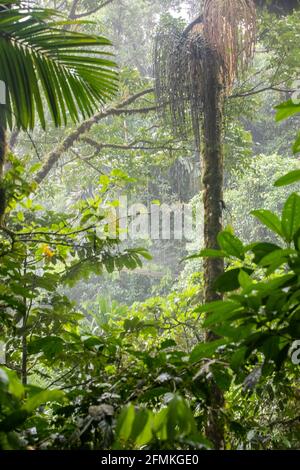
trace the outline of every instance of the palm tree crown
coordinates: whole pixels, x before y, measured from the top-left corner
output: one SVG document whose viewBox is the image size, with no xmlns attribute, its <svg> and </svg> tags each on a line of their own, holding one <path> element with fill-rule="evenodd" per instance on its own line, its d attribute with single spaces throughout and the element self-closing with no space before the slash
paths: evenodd
<svg viewBox="0 0 300 470">
<path fill-rule="evenodd" d="M 202 15 L 187 28 L 183 31 L 173 22 L 163 25 L 156 38 L 155 59 L 156 94 L 161 105 L 168 103 L 171 113 L 174 128 L 182 134 L 191 121 L 197 144 L 199 144 L 199 124 L 203 114 L 203 107 L 206 96 L 206 84 L 212 80 L 216 87 L 221 86 L 224 92 L 228 94 L 239 71 L 245 69 L 253 55 L 256 36 L 256 12 L 253 0 L 205 0 Z M 187 118 L 191 115 L 191 120 Z"/>
</svg>

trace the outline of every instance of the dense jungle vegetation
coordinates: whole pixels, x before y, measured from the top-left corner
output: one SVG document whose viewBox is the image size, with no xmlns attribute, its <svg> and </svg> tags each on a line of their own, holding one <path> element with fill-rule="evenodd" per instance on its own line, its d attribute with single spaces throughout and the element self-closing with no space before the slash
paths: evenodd
<svg viewBox="0 0 300 470">
<path fill-rule="evenodd" d="M 300 70 L 300 2 L 296 0 L 49 0 L 29 1 L 5 0 L 0 2 L 0 450 L 115 450 L 168 449 L 275 450 L 300 448 Z M 174 214 L 168 214 L 169 207 L 186 208 L 192 222 L 182 235 Z"/>
</svg>

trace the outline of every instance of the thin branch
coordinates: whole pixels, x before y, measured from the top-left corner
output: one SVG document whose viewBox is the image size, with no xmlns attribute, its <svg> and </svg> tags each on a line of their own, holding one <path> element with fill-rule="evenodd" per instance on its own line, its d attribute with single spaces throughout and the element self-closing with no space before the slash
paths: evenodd
<svg viewBox="0 0 300 470">
<path fill-rule="evenodd" d="M 63 379 L 67 377 L 68 375 L 72 374 L 72 373 L 75 369 L 79 367 L 79 365 L 77 364 L 61 376 L 58 378 L 52 381 L 46 388 L 47 389 L 51 388 L 54 385 L 59 382 Z"/>
<path fill-rule="evenodd" d="M 179 148 L 167 146 L 171 143 L 169 142 L 166 143 L 166 145 L 163 144 L 155 146 L 148 141 L 144 143 L 151 145 L 136 145 L 136 142 L 133 142 L 127 145 L 108 143 L 100 143 L 91 138 L 87 137 L 83 137 L 81 140 L 91 146 L 92 146 L 99 152 L 102 150 L 107 148 L 125 150 L 157 150 L 176 151 L 180 151 L 184 148 Z M 94 157 L 88 157 L 80 159 L 84 161 Z"/>
<path fill-rule="evenodd" d="M 96 166 L 89 162 L 89 158 L 90 159 L 94 157 L 82 158 L 80 155 L 75 149 L 71 149 L 71 151 L 76 157 L 78 159 L 86 164 L 97 172 L 97 173 L 102 174 L 104 173 L 96 167 Z M 68 163 L 70 163 L 69 161 Z"/>
<path fill-rule="evenodd" d="M 266 425 L 269 427 L 273 427 L 277 425 L 284 426 L 288 426 L 292 425 L 296 423 L 300 423 L 300 415 L 293 418 L 286 420 L 275 420 Z"/>
<path fill-rule="evenodd" d="M 0 366 L 3 367 L 5 367 L 11 370 L 13 370 L 19 373 L 21 372 L 21 368 L 5 363 L 0 362 Z"/>
<path fill-rule="evenodd" d="M 75 18 L 76 10 L 78 6 L 80 0 L 73 0 L 73 1 L 70 12 L 68 16 L 69 19 L 73 19 Z"/>
<path fill-rule="evenodd" d="M 112 3 L 115 0 L 108 0 L 103 3 L 99 5 L 93 9 L 89 10 L 89 11 L 77 14 L 72 15 L 72 19 L 77 19 L 89 16 L 96 13 L 106 6 Z"/>
<path fill-rule="evenodd" d="M 295 90 L 287 89 L 282 89 L 277 87 L 271 86 L 267 86 L 269 87 L 260 88 L 262 89 L 253 90 L 243 93 L 239 93 L 229 96 L 230 99 L 235 98 L 242 98 L 258 94 L 263 92 L 270 91 L 274 91 L 286 93 L 291 93 Z"/>
</svg>

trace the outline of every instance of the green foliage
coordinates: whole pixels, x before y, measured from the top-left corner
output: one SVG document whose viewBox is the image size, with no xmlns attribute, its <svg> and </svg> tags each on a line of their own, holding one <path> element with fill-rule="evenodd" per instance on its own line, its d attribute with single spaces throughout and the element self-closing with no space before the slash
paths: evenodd
<svg viewBox="0 0 300 470">
<path fill-rule="evenodd" d="M 55 10 L 37 8 L 30 8 L 29 12 L 23 9 L 18 1 L 12 2 L 12 8 L 1 8 L 0 15 L 0 79 L 5 83 L 7 92 L 7 105 L 1 105 L 1 120 L 3 126 L 8 122 L 24 129 L 34 129 L 36 114 L 43 128 L 46 126 L 45 113 L 45 101 L 55 125 L 60 126 L 66 123 L 68 117 L 75 122 L 79 120 L 81 116 L 89 116 L 95 111 L 97 103 L 102 102 L 116 92 L 116 74 L 112 69 L 116 64 L 106 57 L 111 55 L 106 49 L 111 45 L 110 41 L 101 36 L 89 35 L 69 30 L 68 27 L 83 23 L 68 20 Z M 1 3 L 4 7 L 7 2 Z"/>
<path fill-rule="evenodd" d="M 300 107 L 299 100 L 288 100 L 287 102 L 283 103 L 276 107 L 277 111 L 276 118 L 277 121 L 281 121 L 300 113 Z M 293 146 L 293 153 L 295 154 L 299 152 L 300 150 L 300 134 L 298 134 L 298 136 Z"/>
<path fill-rule="evenodd" d="M 289 358 L 289 351 L 293 341 L 298 339 L 300 333 L 298 308 L 299 302 L 299 277 L 300 255 L 299 249 L 300 217 L 300 196 L 294 192 L 289 197 L 284 205 L 280 219 L 276 214 L 266 210 L 254 211 L 253 215 L 271 230 L 282 238 L 282 247 L 271 244 L 259 242 L 246 246 L 239 240 L 228 232 L 224 232 L 219 235 L 220 255 L 230 259 L 234 262 L 237 257 L 242 262 L 238 268 L 229 269 L 217 281 L 215 285 L 220 292 L 238 291 L 227 295 L 226 300 L 205 305 L 198 311 L 210 313 L 203 325 L 208 327 L 225 340 L 217 340 L 236 344 L 231 360 L 234 370 L 237 370 L 255 354 L 258 358 L 263 358 L 263 369 L 268 373 L 273 366 L 280 369 Z M 295 173 L 286 176 L 279 180 L 280 184 L 289 183 L 296 180 Z M 199 256 L 207 256 L 205 252 Z"/>
<path fill-rule="evenodd" d="M 227 210 L 224 213 L 226 222 L 235 228 L 237 236 L 242 239 L 244 243 L 248 244 L 259 240 L 263 240 L 273 243 L 279 243 L 278 237 L 281 237 L 281 224 L 278 220 L 277 213 L 282 211 L 283 202 L 287 199 L 290 193 L 289 187 L 282 185 L 276 189 L 274 186 L 274 180 L 281 178 L 284 173 L 298 171 L 298 163 L 296 159 L 283 157 L 278 155 L 260 155 L 253 158 L 246 172 L 242 175 L 234 175 L 231 181 L 231 186 L 226 189 L 224 198 Z M 251 216 L 254 208 L 262 208 L 255 212 L 256 217 Z M 299 183 L 295 182 L 294 190 L 299 191 Z M 276 230 L 268 230 L 268 223 L 272 228 L 276 226 Z"/>
<path fill-rule="evenodd" d="M 154 412 L 145 408 L 141 408 L 137 409 L 131 404 L 124 408 L 118 420 L 116 430 L 116 442 L 114 446 L 115 449 L 129 448 L 138 449 L 146 445 L 156 449 L 159 448 L 167 448 L 178 445 L 196 448 L 210 448 L 210 442 L 197 433 L 197 428 L 195 420 L 191 411 L 187 404 L 181 397 L 170 394 L 168 405 L 158 412 Z"/>
<path fill-rule="evenodd" d="M 296 170 L 294 171 L 289 173 L 285 175 L 279 179 L 275 182 L 274 186 L 278 186 L 277 187 L 289 185 L 294 183 L 300 181 L 300 170 Z"/>
<path fill-rule="evenodd" d="M 288 100 L 288 101 L 277 106 L 276 107 L 277 110 L 276 119 L 278 122 L 288 118 L 300 112 L 300 104 L 297 104 L 291 100 Z"/>
<path fill-rule="evenodd" d="M 65 153 L 50 179 L 38 188 L 30 181 L 40 165 L 26 143 L 29 137 L 22 134 L 16 149 L 20 158 L 10 155 L 5 176 L 7 195 L 6 225 L 1 227 L 0 250 L 0 360 L 0 449 L 83 449 L 209 449 L 213 446 L 203 437 L 213 408 L 216 387 L 224 393 L 225 405 L 219 412 L 225 431 L 226 449 L 297 449 L 299 445 L 299 367 L 292 363 L 289 352 L 293 341 L 299 339 L 299 300 L 300 232 L 298 184 L 300 180 L 297 159 L 288 157 L 290 136 L 296 132 L 297 116 L 293 102 L 279 106 L 277 111 L 282 118 L 292 113 L 290 121 L 275 128 L 270 109 L 277 100 L 276 92 L 255 93 L 262 83 L 279 86 L 272 74 L 291 88 L 299 63 L 297 37 L 300 18 L 296 14 L 273 23 L 269 17 L 260 19 L 261 45 L 267 52 L 257 55 L 253 68 L 232 94 L 250 93 L 249 97 L 236 97 L 228 100 L 225 145 L 225 216 L 230 226 L 218 236 L 219 250 L 204 250 L 192 256 L 181 272 L 177 260 L 186 255 L 185 244 L 148 242 L 155 259 L 151 265 L 147 249 L 120 243 L 118 229 L 115 237 L 110 237 L 105 217 L 111 208 L 117 207 L 120 191 L 132 202 L 190 200 L 199 190 L 199 156 L 192 146 L 174 138 L 168 128 L 153 114 L 126 112 L 95 124 L 88 135 L 94 143 L 81 140 Z M 176 0 L 145 2 L 126 0 L 99 11 L 95 16 L 101 29 L 105 26 L 119 48 L 118 57 L 126 66 L 120 75 L 120 89 L 123 97 L 151 86 L 150 39 L 159 13 L 183 4 Z M 226 257 L 226 272 L 214 285 L 224 295 L 224 301 L 203 305 L 202 257 Z M 63 131 L 49 129 L 46 138 L 37 127 L 33 136 L 40 154 L 46 154 L 62 139 Z M 56 118 L 64 123 L 63 104 L 66 117 L 75 118 L 74 111 L 88 113 L 87 104 L 76 105 L 77 93 L 73 108 L 67 110 L 67 102 L 58 100 Z M 64 29 L 64 37 L 81 40 L 65 20 L 52 16 Z M 151 93 L 132 107 L 153 106 Z M 80 69 L 91 47 L 84 48 L 77 63 Z M 23 93 L 19 101 L 21 119 L 26 120 Z M 214 332 L 218 338 L 209 343 L 205 342 L 206 331 Z M 97 67 L 99 57 L 92 54 L 88 66 Z M 48 98 L 40 80 L 43 110 Z M 94 34 L 95 24 L 84 23 L 83 29 Z M 54 42 L 62 40 L 60 31 L 52 33 Z M 109 64 L 102 73 L 110 72 L 114 83 L 114 75 Z M 295 184 L 292 196 L 285 186 Z M 199 227 L 197 245 L 202 244 Z M 106 44 L 97 44 L 107 53 Z M 248 211 L 260 208 L 248 217 Z M 133 13 L 138 27 L 132 24 Z M 47 18 L 43 27 L 50 28 Z M 259 155 L 262 147 L 267 155 Z M 141 269 L 143 259 L 148 263 Z"/>
<path fill-rule="evenodd" d="M 20 382 L 15 372 L 5 368 L 0 368 L 0 450 L 9 450 L 18 449 L 24 447 L 19 437 L 20 430 L 25 429 L 29 418 L 43 405 L 53 402 L 57 403 L 64 400 L 64 395 L 62 391 L 56 390 L 43 390 L 36 387 L 28 387 L 25 394 L 25 389 Z M 45 415 L 42 419 L 47 423 Z"/>
</svg>

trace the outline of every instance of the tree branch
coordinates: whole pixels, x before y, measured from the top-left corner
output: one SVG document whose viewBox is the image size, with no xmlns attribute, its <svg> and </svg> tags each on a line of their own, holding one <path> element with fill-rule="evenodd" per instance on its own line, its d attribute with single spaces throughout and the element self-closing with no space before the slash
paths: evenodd
<svg viewBox="0 0 300 470">
<path fill-rule="evenodd" d="M 170 144 L 172 142 L 166 142 L 165 144 L 161 143 L 160 145 L 156 145 L 148 141 L 142 143 L 145 145 L 138 145 L 137 146 L 138 142 L 133 142 L 127 145 L 108 143 L 100 143 L 89 137 L 82 137 L 81 140 L 89 145 L 93 147 L 99 152 L 104 149 L 108 148 L 124 150 L 155 150 L 178 151 L 183 149 L 181 148 L 171 147 Z M 82 160 L 87 160 L 93 157 L 89 157 L 87 158 L 82 158 Z"/>
<path fill-rule="evenodd" d="M 77 19 L 89 16 L 95 13 L 96 13 L 106 6 L 112 3 L 115 0 L 106 0 L 105 2 L 90 10 L 86 12 L 75 14 L 74 12 L 72 19 Z"/>
<path fill-rule="evenodd" d="M 235 98 L 242 98 L 258 94 L 263 92 L 270 91 L 274 91 L 286 93 L 291 93 L 295 90 L 287 89 L 283 89 L 276 87 L 272 86 L 268 86 L 260 89 L 254 90 L 254 89 L 250 91 L 243 93 L 239 93 L 229 96 L 230 99 Z"/>
<path fill-rule="evenodd" d="M 133 95 L 120 102 L 120 103 L 113 107 L 105 108 L 79 125 L 79 127 L 73 131 L 52 151 L 48 155 L 45 159 L 42 168 L 36 173 L 35 180 L 37 183 L 41 183 L 48 174 L 52 168 L 66 151 L 71 148 L 76 141 L 77 141 L 96 124 L 107 117 L 110 116 L 125 114 L 126 115 L 140 113 L 146 113 L 157 110 L 156 106 L 146 108 L 128 109 L 125 107 L 129 106 L 140 98 L 153 92 L 153 88 L 149 88 Z"/>
<path fill-rule="evenodd" d="M 73 0 L 73 4 L 72 4 L 70 12 L 68 16 L 69 19 L 75 19 L 76 10 L 79 2 L 79 0 Z"/>
</svg>

